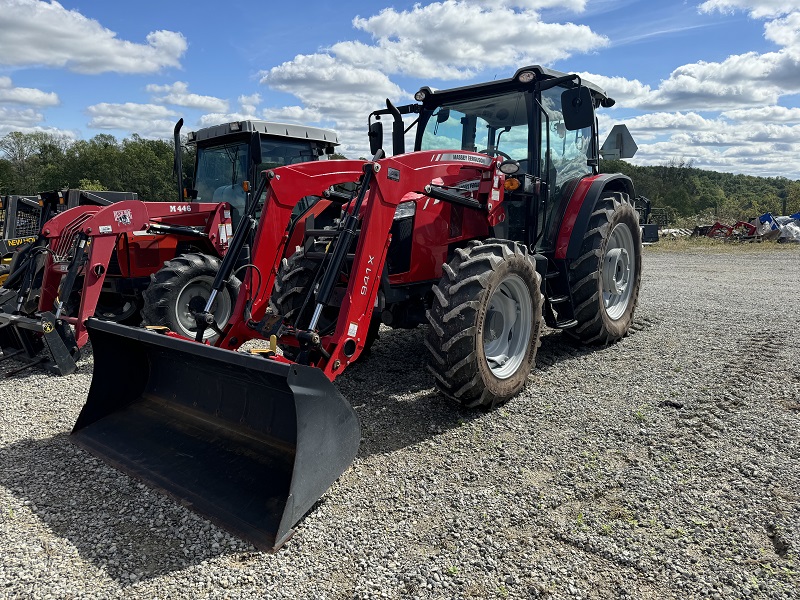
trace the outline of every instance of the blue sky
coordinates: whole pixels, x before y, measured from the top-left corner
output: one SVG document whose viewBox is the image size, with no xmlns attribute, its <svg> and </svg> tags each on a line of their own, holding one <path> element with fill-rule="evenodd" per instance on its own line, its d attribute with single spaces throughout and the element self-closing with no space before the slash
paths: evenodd
<svg viewBox="0 0 800 600">
<path fill-rule="evenodd" d="M 169 137 L 174 121 L 183 116 L 187 130 L 245 117 L 332 127 L 339 133 L 344 155 L 355 157 L 367 154 L 366 117 L 388 97 L 397 103 L 408 102 L 421 85 L 444 88 L 511 76 L 518 67 L 534 63 L 581 74 L 605 88 L 618 104 L 600 115 L 602 130 L 626 122 L 640 146 L 636 164 L 663 164 L 671 160 L 688 161 L 701 168 L 800 179 L 800 0 L 444 0 L 436 2 L 345 1 L 259 2 L 254 0 L 137 2 L 0 0 L 0 137 L 11 131 L 48 131 L 71 138 L 89 138 L 101 133 L 124 136 Z"/>
</svg>

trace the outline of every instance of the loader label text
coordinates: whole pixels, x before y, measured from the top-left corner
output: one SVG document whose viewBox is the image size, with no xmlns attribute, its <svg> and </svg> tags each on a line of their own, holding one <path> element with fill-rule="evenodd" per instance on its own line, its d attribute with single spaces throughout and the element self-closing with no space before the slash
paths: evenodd
<svg viewBox="0 0 800 600">
<path fill-rule="evenodd" d="M 170 205 L 170 213 L 192 212 L 192 206 L 189 204 L 183 204 L 181 205 Z M 226 218 L 230 218 L 227 216 L 226 214 Z"/>
<path fill-rule="evenodd" d="M 368 266 L 365 270 L 365 273 L 363 279 L 363 284 L 361 288 L 361 295 L 365 297 L 368 293 L 368 289 L 370 277 L 370 274 L 374 269 Z M 375 256 L 369 255 L 368 262 L 369 265 L 373 265 Z"/>
<path fill-rule="evenodd" d="M 469 197 L 474 192 L 478 191 L 480 186 L 481 181 L 480 179 L 465 181 L 455 184 L 456 191 L 460 192 L 462 196 L 466 196 Z"/>
<path fill-rule="evenodd" d="M 467 162 L 479 164 L 486 166 L 488 166 L 492 163 L 493 159 L 487 156 L 477 156 L 469 154 L 457 153 L 442 153 L 444 154 L 435 155 L 432 160 L 435 161 L 454 161 Z"/>
</svg>

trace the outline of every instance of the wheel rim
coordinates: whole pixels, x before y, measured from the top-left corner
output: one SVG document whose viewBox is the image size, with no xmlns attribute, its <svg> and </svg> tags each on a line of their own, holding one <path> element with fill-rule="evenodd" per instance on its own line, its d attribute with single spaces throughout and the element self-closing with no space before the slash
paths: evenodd
<svg viewBox="0 0 800 600">
<path fill-rule="evenodd" d="M 178 324 L 183 334 L 189 337 L 193 337 L 197 330 L 195 314 L 203 310 L 210 294 L 213 283 L 213 278 L 206 276 L 194 278 L 184 285 L 177 297 L 175 305 L 175 312 Z M 214 316 L 215 320 L 220 327 L 225 326 L 231 315 L 231 298 L 225 289 L 216 296 L 211 308 L 211 312 Z M 217 334 L 213 329 L 209 328 L 204 331 L 203 339 L 209 339 Z"/>
<path fill-rule="evenodd" d="M 626 312 L 631 297 L 633 285 L 633 274 L 636 268 L 635 248 L 632 233 L 627 225 L 620 223 L 615 226 L 607 240 L 606 251 L 603 259 L 601 279 L 604 307 L 609 318 L 616 320 L 622 317 Z"/>
<path fill-rule="evenodd" d="M 499 379 L 510 378 L 519 368 L 527 354 L 530 342 L 532 319 L 532 304 L 528 287 L 518 275 L 510 275 L 495 289 L 489 301 L 483 327 L 484 353 L 491 372 Z"/>
</svg>

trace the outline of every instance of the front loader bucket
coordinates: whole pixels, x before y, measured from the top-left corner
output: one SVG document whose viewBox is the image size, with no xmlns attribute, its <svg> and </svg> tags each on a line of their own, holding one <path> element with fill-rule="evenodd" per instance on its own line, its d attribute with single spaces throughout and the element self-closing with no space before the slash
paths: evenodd
<svg viewBox="0 0 800 600">
<path fill-rule="evenodd" d="M 117 468 L 162 491 L 219 525 L 264 550 L 276 550 L 291 536 L 293 527 L 356 457 L 360 441 L 360 428 L 355 411 L 318 368 L 284 363 L 175 338 L 149 331 L 91 319 L 86 323 L 94 354 L 94 372 L 89 395 L 72 432 L 73 441 Z"/>
</svg>

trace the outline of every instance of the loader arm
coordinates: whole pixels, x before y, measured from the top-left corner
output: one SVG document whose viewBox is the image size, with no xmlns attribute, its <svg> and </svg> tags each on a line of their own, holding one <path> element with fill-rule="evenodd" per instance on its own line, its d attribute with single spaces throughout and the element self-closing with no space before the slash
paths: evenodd
<svg viewBox="0 0 800 600">
<path fill-rule="evenodd" d="M 484 199 L 476 203 L 481 207 L 474 209 L 497 215 L 502 209 L 502 176 L 498 179 L 493 178 L 495 161 L 486 161 L 486 156 L 477 153 L 445 154 L 438 152 L 420 152 L 387 158 L 379 162 L 380 169 L 375 174 L 362 213 L 361 230 L 348 284 L 334 334 L 323 337 L 322 344 L 330 358 L 322 358 L 317 365 L 332 380 L 359 357 L 365 346 L 370 323 L 380 286 L 388 249 L 391 241 L 391 230 L 397 205 L 409 198 L 425 193 L 425 189 L 433 182 L 451 178 L 466 171 L 477 173 L 473 176 L 481 181 L 477 196 Z M 499 185 L 497 200 L 492 203 L 491 190 L 493 185 Z"/>
<path fill-rule="evenodd" d="M 254 268 L 248 271 L 241 285 L 234 312 L 224 333 L 216 343 L 218 347 L 234 349 L 253 337 L 264 337 L 253 327 L 264 318 L 280 263 L 283 257 L 290 233 L 287 227 L 292 211 L 299 200 L 307 196 L 321 196 L 325 190 L 334 185 L 355 182 L 363 172 L 363 160 L 313 162 L 283 167 L 265 172 L 269 181 L 252 251 L 252 263 L 258 270 L 254 278 Z"/>
<path fill-rule="evenodd" d="M 121 202 L 105 207 L 86 207 L 76 212 L 70 211 L 65 212 L 46 223 L 44 233 L 50 239 L 53 252 L 49 253 L 46 262 L 39 308 L 40 312 L 53 311 L 59 318 L 63 302 L 68 299 L 71 289 L 65 289 L 65 284 L 69 287 L 74 278 L 61 277 L 66 273 L 81 271 L 84 275 L 80 306 L 76 314 L 63 319 L 75 327 L 75 336 L 78 346 L 82 347 L 88 339 L 84 324 L 85 320 L 94 314 L 111 259 L 120 236 L 146 232 L 150 224 L 170 215 L 213 212 L 215 217 L 209 220 L 215 223 L 220 222 L 224 205 L 179 203 L 146 203 L 134 200 Z M 75 239 L 80 236 L 90 242 L 75 246 L 70 265 L 64 264 L 62 256 L 73 248 Z M 209 230 L 208 235 L 212 242 L 219 242 L 217 231 Z M 82 268 L 72 265 L 83 262 Z"/>
<path fill-rule="evenodd" d="M 323 370 L 327 377 L 332 380 L 360 355 L 364 348 L 391 238 L 390 233 L 397 205 L 409 197 L 421 195 L 431 183 L 468 171 L 481 181 L 478 196 L 483 202 L 476 202 L 476 210 L 485 210 L 491 219 L 502 213 L 502 175 L 499 180 L 493 177 L 496 161 L 477 153 L 444 153 L 432 151 L 383 159 L 374 163 L 359 161 L 336 161 L 336 170 L 331 171 L 331 162 L 309 163 L 279 168 L 266 173 L 269 179 L 266 194 L 265 207 L 257 230 L 252 262 L 258 267 L 262 281 L 254 281 L 252 268 L 245 277 L 229 327 L 218 343 L 219 347 L 233 349 L 250 339 L 264 336 L 256 327 L 267 311 L 276 276 L 288 241 L 286 225 L 296 201 L 307 195 L 321 195 L 323 190 L 337 184 L 356 181 L 364 174 L 365 167 L 374 170 L 359 216 L 363 235 L 359 235 L 350 277 L 334 333 L 321 338 L 322 358 L 313 365 Z M 297 343 L 291 339 L 281 339 L 289 345 Z M 492 202 L 492 189 L 497 190 L 496 199 Z"/>
</svg>

